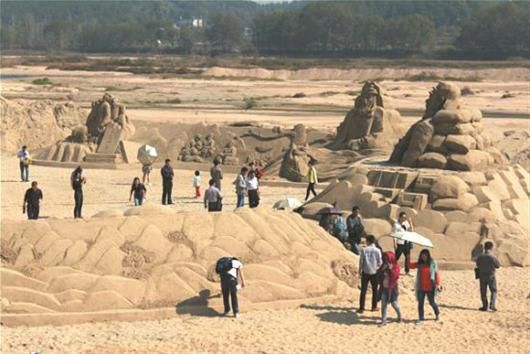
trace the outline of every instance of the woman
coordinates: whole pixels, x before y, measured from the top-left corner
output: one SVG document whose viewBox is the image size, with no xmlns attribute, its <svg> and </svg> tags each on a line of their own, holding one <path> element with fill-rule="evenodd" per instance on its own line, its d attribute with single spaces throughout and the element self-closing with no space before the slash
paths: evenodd
<svg viewBox="0 0 530 354">
<path fill-rule="evenodd" d="M 233 183 L 235 185 L 236 195 L 237 197 L 236 208 L 240 208 L 245 206 L 244 205 L 245 194 L 247 191 L 247 186 L 246 177 L 248 172 L 248 168 L 247 167 L 243 167 L 240 172 L 240 173 L 236 178 Z"/>
<path fill-rule="evenodd" d="M 130 192 L 130 201 L 132 198 L 134 193 L 134 202 L 135 206 L 141 206 L 143 202 L 145 195 L 147 191 L 144 184 L 140 182 L 140 178 L 139 177 L 135 177 L 132 184 Z"/>
<path fill-rule="evenodd" d="M 246 181 L 247 183 L 247 187 L 249 206 L 250 208 L 254 208 L 258 206 L 260 198 L 259 197 L 259 181 L 254 170 L 251 169 L 248 173 Z"/>
<path fill-rule="evenodd" d="M 382 302 L 381 312 L 382 320 L 381 325 L 386 325 L 387 321 L 387 306 L 389 302 L 397 313 L 397 321 L 401 323 L 401 314 L 398 302 L 398 283 L 400 272 L 400 267 L 396 260 L 395 255 L 391 250 L 383 254 L 383 264 L 381 267 L 381 271 L 383 279 L 382 284 L 381 300 Z"/>
<path fill-rule="evenodd" d="M 83 194 L 83 186 L 86 182 L 86 180 L 82 174 L 83 171 L 80 165 L 71 173 L 71 185 L 74 190 L 74 200 L 75 204 L 74 209 L 74 218 L 82 218 Z"/>
<path fill-rule="evenodd" d="M 441 289 L 440 284 L 440 278 L 436 263 L 427 249 L 423 249 L 420 253 L 419 258 L 417 262 L 409 262 L 410 269 L 417 269 L 416 284 L 415 288 L 416 290 L 416 295 L 418 303 L 418 310 L 419 318 L 418 325 L 424 321 L 424 305 L 425 297 L 427 297 L 430 304 L 434 311 L 436 320 L 439 320 L 440 311 L 436 303 L 435 298 Z"/>
</svg>

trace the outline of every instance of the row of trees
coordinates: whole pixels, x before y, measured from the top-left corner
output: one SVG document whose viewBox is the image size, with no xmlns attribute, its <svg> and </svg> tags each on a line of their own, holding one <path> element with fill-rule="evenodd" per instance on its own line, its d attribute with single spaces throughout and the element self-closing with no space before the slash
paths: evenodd
<svg viewBox="0 0 530 354">
<path fill-rule="evenodd" d="M 89 52 L 159 51 L 189 53 L 194 51 L 211 52 L 257 52 L 261 54 L 343 55 L 357 52 L 375 54 L 431 53 L 436 50 L 451 47 L 457 52 L 467 55 L 496 57 L 526 55 L 530 52 L 530 7 L 529 3 L 482 3 L 478 2 L 400 1 L 377 2 L 369 1 L 344 2 L 336 1 L 261 5 L 245 1 L 200 1 L 163 1 L 114 2 L 72 1 L 32 1 L 16 2 L 4 1 L 0 29 L 1 49 L 75 50 Z M 200 17 L 204 18 L 204 27 L 195 27 L 178 21 L 183 18 Z"/>
</svg>

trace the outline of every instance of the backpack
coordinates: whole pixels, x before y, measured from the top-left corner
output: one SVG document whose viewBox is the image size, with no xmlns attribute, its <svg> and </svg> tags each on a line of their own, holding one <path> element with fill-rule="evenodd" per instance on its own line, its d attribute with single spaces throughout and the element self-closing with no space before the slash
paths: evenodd
<svg viewBox="0 0 530 354">
<path fill-rule="evenodd" d="M 216 265 L 215 270 L 217 274 L 223 274 L 227 272 L 232 269 L 232 260 L 237 259 L 233 257 L 222 257 L 217 261 Z"/>
</svg>

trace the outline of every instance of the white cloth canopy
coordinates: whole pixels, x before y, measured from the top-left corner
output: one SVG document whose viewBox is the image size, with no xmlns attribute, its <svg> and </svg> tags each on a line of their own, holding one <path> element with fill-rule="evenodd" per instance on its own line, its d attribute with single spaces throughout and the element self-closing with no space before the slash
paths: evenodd
<svg viewBox="0 0 530 354">
<path fill-rule="evenodd" d="M 148 145 L 143 145 L 138 149 L 137 158 L 142 164 L 152 164 L 158 157 L 158 152 L 155 147 Z"/>
<path fill-rule="evenodd" d="M 296 198 L 288 197 L 289 198 L 282 199 L 278 201 L 273 205 L 273 209 L 286 210 L 290 210 L 295 209 L 301 206 L 303 203 L 297 199 Z"/>
<path fill-rule="evenodd" d="M 428 247 L 432 248 L 433 246 L 432 242 L 427 238 L 415 232 L 401 231 L 403 232 L 396 232 L 391 234 L 390 236 L 396 239 L 397 239 L 410 242 L 421 246 Z"/>
</svg>

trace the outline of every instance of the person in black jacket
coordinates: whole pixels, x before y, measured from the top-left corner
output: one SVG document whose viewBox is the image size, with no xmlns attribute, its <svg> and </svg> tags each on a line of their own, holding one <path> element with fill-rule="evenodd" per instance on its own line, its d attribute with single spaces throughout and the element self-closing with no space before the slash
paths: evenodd
<svg viewBox="0 0 530 354">
<path fill-rule="evenodd" d="M 23 213 L 27 212 L 28 220 L 34 220 L 38 219 L 39 215 L 39 206 L 40 202 L 43 198 L 42 191 L 38 187 L 38 183 L 35 181 L 33 181 L 30 188 L 26 190 L 24 197 L 23 206 Z"/>
<path fill-rule="evenodd" d="M 82 174 L 82 170 L 81 166 L 78 166 L 71 175 L 71 185 L 74 190 L 74 200 L 75 204 L 74 209 L 74 218 L 82 218 L 83 194 L 83 186 L 86 182 L 86 180 Z"/>
<path fill-rule="evenodd" d="M 172 167 L 170 164 L 170 159 L 165 159 L 165 165 L 161 169 L 161 174 L 163 182 L 162 203 L 164 205 L 169 205 L 173 204 L 172 199 L 172 194 L 173 182 L 174 172 Z"/>
</svg>

